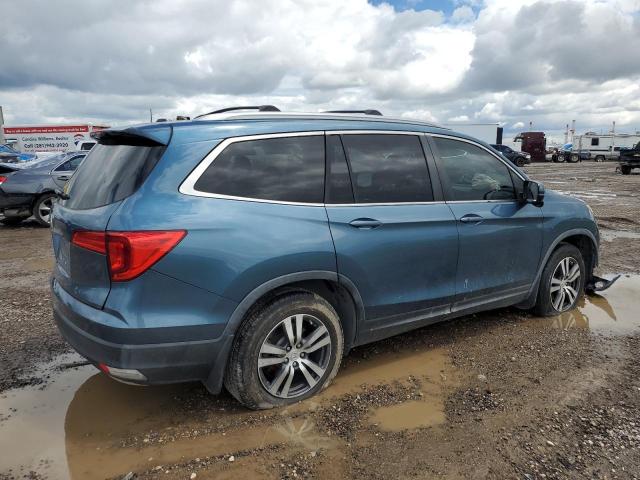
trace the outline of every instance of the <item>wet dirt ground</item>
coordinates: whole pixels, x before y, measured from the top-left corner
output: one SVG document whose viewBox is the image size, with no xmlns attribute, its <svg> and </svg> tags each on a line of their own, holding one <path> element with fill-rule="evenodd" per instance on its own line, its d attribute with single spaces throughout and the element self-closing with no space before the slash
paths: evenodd
<svg viewBox="0 0 640 480">
<path fill-rule="evenodd" d="M 198 384 L 141 388 L 115 383 L 68 350 L 52 323 L 46 282 L 52 264 L 48 231 L 29 224 L 16 228 L 0 227 L 0 479 L 18 478 L 85 479 L 120 478 L 173 478 L 252 479 L 307 478 L 520 478 L 640 478 L 640 175 L 617 176 L 614 164 L 578 164 L 541 164 L 527 167 L 529 174 L 552 188 L 583 198 L 593 207 L 602 231 L 600 275 L 624 274 L 617 284 L 599 296 L 584 297 L 578 309 L 557 317 L 542 319 L 514 309 L 493 311 L 428 327 L 351 351 L 333 384 L 317 397 L 285 409 L 257 412 L 245 410 L 226 394 L 213 398 Z"/>
</svg>

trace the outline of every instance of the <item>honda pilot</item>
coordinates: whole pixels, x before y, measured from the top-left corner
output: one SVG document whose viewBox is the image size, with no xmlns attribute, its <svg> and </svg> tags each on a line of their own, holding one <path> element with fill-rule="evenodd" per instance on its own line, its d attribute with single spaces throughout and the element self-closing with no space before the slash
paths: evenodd
<svg viewBox="0 0 640 480">
<path fill-rule="evenodd" d="M 150 124 L 98 132 L 98 142 L 60 194 L 52 215 L 52 238 L 56 261 L 51 282 L 54 316 L 61 333 L 73 347 L 106 374 L 124 382 L 146 385 L 199 380 L 215 395 L 224 387 L 241 403 L 255 410 L 285 405 L 313 396 L 329 384 L 351 348 L 433 323 L 481 311 L 510 306 L 533 310 L 540 315 L 556 315 L 575 307 L 598 262 L 599 234 L 590 208 L 580 200 L 546 190 L 484 142 L 431 123 L 383 117 L 376 111 L 309 114 L 279 112 L 275 107 L 263 106 L 213 112 L 195 120 Z"/>
</svg>

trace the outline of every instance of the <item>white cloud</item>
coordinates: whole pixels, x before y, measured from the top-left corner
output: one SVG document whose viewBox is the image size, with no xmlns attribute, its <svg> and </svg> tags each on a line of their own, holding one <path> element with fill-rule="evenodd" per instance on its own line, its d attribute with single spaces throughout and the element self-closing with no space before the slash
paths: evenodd
<svg viewBox="0 0 640 480">
<path fill-rule="evenodd" d="M 457 8 L 453 11 L 452 16 L 453 21 L 461 23 L 473 21 L 475 19 L 475 15 L 472 8 L 466 5 Z"/>
<path fill-rule="evenodd" d="M 290 110 L 318 111 L 333 108 L 378 108 L 385 113 L 428 120 L 505 122 L 514 131 L 533 120 L 538 129 L 560 130 L 575 117 L 579 129 L 605 129 L 616 119 L 619 131 L 640 129 L 640 4 L 640 0 L 455 0 L 456 9 L 448 19 L 437 10 L 397 11 L 387 3 L 375 6 L 363 0 L 192 0 L 140 0 L 124 8 L 106 8 L 100 0 L 72 3 L 27 1 L 3 3 L 3 26 L 0 43 L 10 59 L 0 70 L 0 97 L 8 123 L 90 120 L 118 124 L 147 120 L 149 107 L 159 116 L 191 115 L 230 105 L 271 103 Z"/>
</svg>

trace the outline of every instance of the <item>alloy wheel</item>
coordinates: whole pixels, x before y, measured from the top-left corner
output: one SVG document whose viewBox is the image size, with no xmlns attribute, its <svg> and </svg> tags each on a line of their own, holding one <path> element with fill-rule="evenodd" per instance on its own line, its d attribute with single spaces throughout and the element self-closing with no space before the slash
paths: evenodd
<svg viewBox="0 0 640 480">
<path fill-rule="evenodd" d="M 574 303 L 578 296 L 580 281 L 580 266 L 577 260 L 572 257 L 564 257 L 558 264 L 555 269 L 551 279 L 550 293 L 551 297 L 551 304 L 556 311 L 561 312 L 568 310 Z"/>
<path fill-rule="evenodd" d="M 312 315 L 299 313 L 288 317 L 279 322 L 270 332 L 263 341 L 258 357 L 258 374 L 263 387 L 273 396 L 281 398 L 294 398 L 305 394 L 315 387 L 324 375 L 330 363 L 332 342 L 329 331 L 319 319 Z"/>
<path fill-rule="evenodd" d="M 47 223 L 51 223 L 50 222 L 51 213 L 53 206 L 54 197 L 48 197 L 38 205 L 38 210 L 40 218 Z"/>
</svg>

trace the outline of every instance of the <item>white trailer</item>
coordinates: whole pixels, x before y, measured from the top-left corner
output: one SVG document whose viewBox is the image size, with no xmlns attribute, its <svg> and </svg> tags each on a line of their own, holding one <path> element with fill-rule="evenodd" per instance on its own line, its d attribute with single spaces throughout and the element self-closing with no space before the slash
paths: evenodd
<svg viewBox="0 0 640 480">
<path fill-rule="evenodd" d="M 34 125 L 2 126 L 3 131 L 6 142 L 12 145 L 13 148 L 21 152 L 30 153 L 57 152 L 65 152 L 77 149 L 77 145 L 83 142 L 91 141 L 91 133 L 108 128 L 108 126 L 102 125 L 83 124 L 59 125 Z"/>
<path fill-rule="evenodd" d="M 599 162 L 607 160 L 618 160 L 620 155 L 620 149 L 634 147 L 640 140 L 640 133 L 632 134 L 620 134 L 618 133 L 598 134 L 594 132 L 588 132 L 582 135 L 574 135 L 573 140 L 572 156 L 574 155 L 584 160 L 591 159 Z"/>
</svg>

